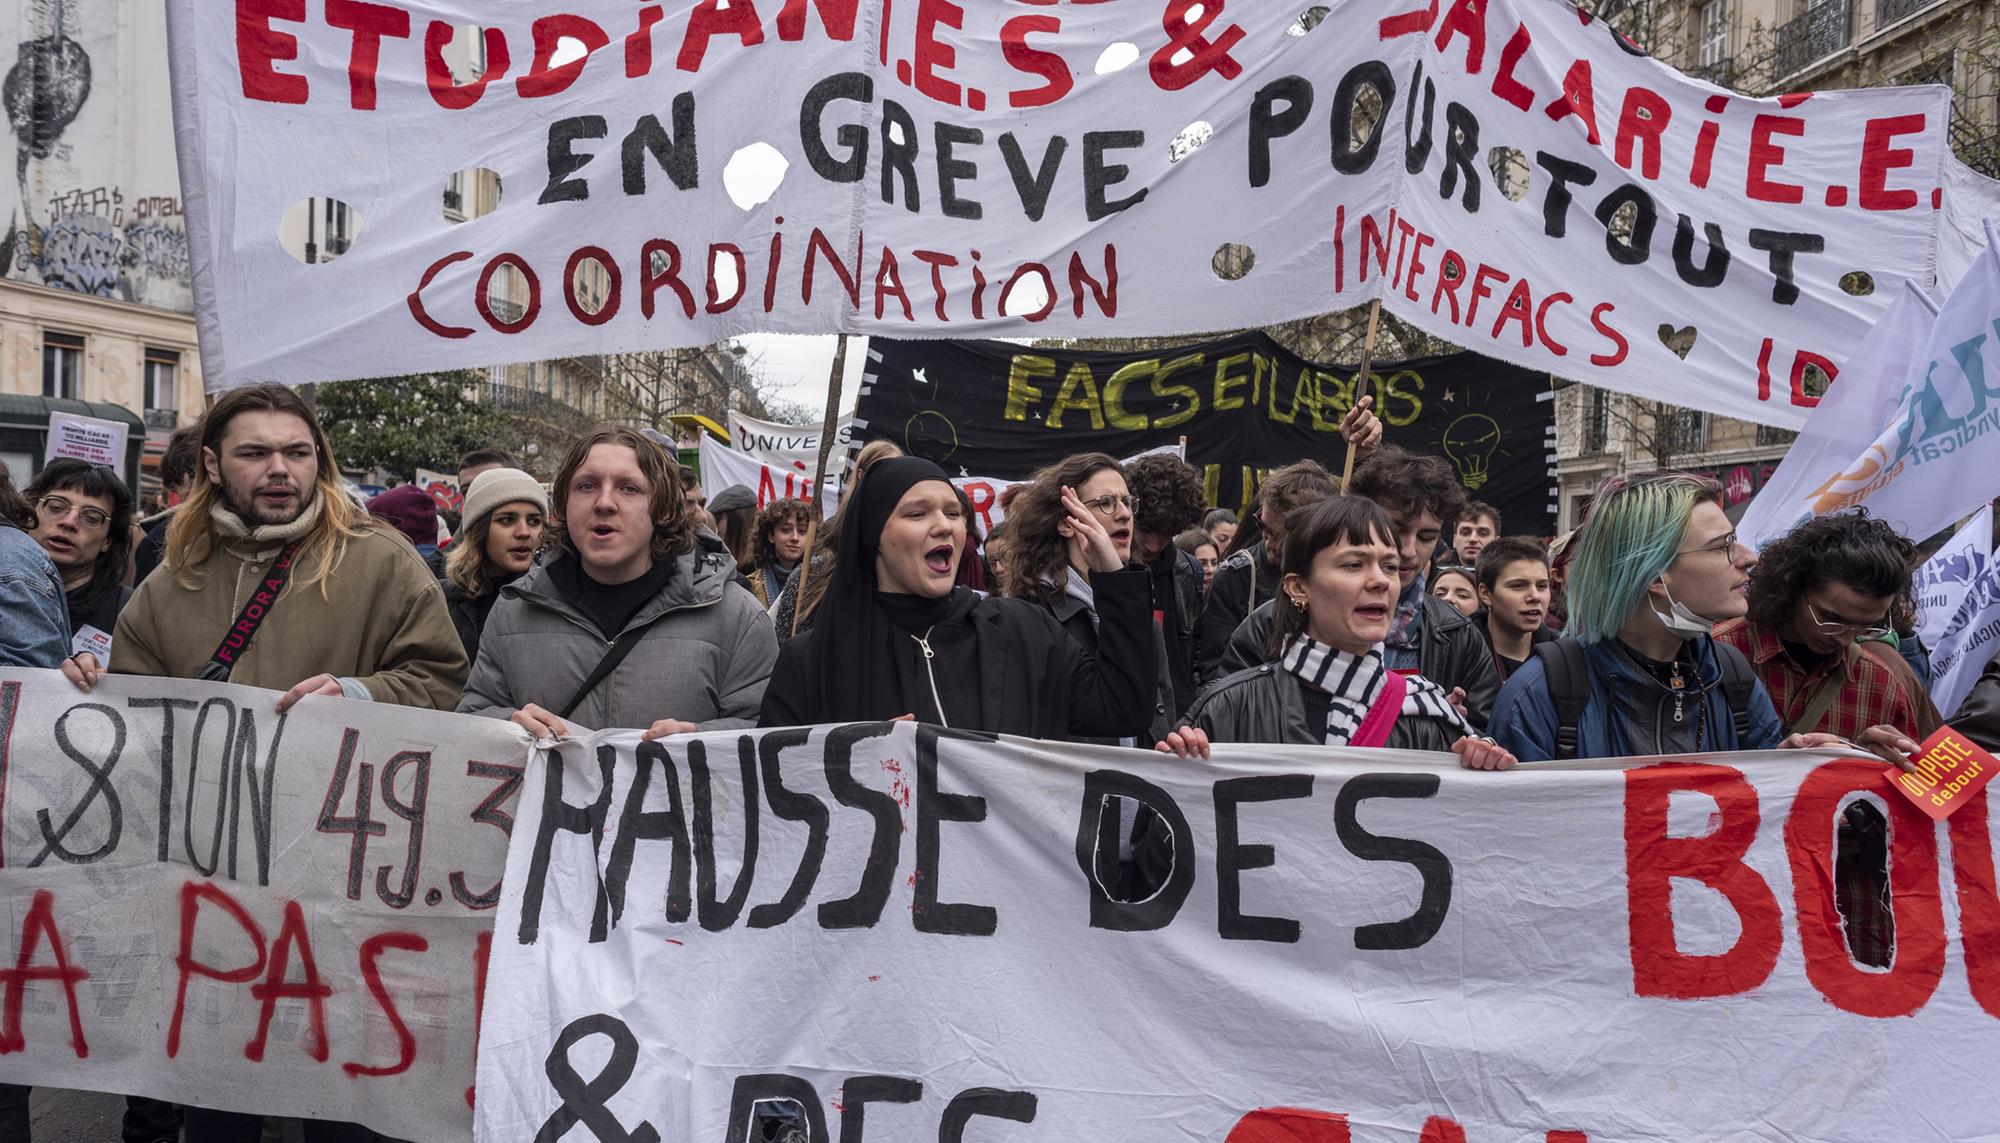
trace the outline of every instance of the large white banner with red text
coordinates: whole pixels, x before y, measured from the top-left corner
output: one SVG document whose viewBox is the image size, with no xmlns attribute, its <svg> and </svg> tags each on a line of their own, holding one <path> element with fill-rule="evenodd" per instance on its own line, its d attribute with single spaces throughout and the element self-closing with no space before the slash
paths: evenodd
<svg viewBox="0 0 2000 1143">
<path fill-rule="evenodd" d="M 2000 910 L 1986 800 L 1937 825 L 1890 788 L 1881 762 L 1807 753 L 1741 754 L 1633 766 L 1590 761 L 1495 773 L 1461 772 L 1440 756 L 1358 750 L 1222 746 L 1210 762 L 889 724 L 639 741 L 631 732 L 584 738 L 530 764 L 495 931 L 480 1058 L 480 1139 L 746 1139 L 753 1120 L 793 1118 L 807 1140 L 1058 1140 L 1331 1143 L 1362 1139 L 1603 1141 L 1994 1139 L 2000 1089 L 1970 1081 L 2000 1033 Z M 1888 815 L 1895 954 L 1889 969 L 1864 968 L 1849 955 L 1834 895 L 1837 825 L 1856 798 Z M 1101 804 L 1113 796 L 1148 801 L 1172 836 L 1171 872 L 1156 895 L 1133 903 L 1110 892 L 1123 830 L 1099 833 Z"/>
<path fill-rule="evenodd" d="M 1639 54 L 1602 24 L 1555 0 L 1347 0 L 1327 5 L 1168 0 L 1026 5 L 989 0 L 480 0 L 170 0 L 177 128 L 209 385 L 308 381 L 703 343 L 754 330 L 938 336 L 1169 335 L 1258 326 L 1380 300 L 1393 312 L 1468 349 L 1633 393 L 1796 428 L 1813 402 L 1813 367 L 1834 373 L 1901 279 L 1935 281 L 1950 93 L 1937 86 L 1753 100 L 1690 78 Z M 285 209 L 316 195 L 352 206 L 351 249 L 315 266 L 293 259 L 276 239 Z M 505 195 L 494 214 L 454 225 L 441 209 L 448 177 L 478 167 L 497 174 Z M 1176 389 L 1126 401 L 1143 418 L 1185 417 L 1187 396 Z"/>
<path fill-rule="evenodd" d="M 110 675 L 85 697 L 53 671 L 0 671 L 0 681 L 0 1082 L 138 1094 L 201 1107 L 363 1123 L 395 1139 L 468 1139 L 479 999 L 514 799 L 529 749 L 526 735 L 506 722 L 344 700 L 308 698 L 282 717 L 269 690 Z"/>
</svg>

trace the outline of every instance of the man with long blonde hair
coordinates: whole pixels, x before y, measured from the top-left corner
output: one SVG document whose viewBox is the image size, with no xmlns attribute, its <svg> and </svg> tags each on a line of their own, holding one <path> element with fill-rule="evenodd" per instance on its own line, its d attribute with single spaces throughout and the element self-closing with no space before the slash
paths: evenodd
<svg viewBox="0 0 2000 1143">
<path fill-rule="evenodd" d="M 286 386 L 266 385 L 233 390 L 219 397 L 200 425 L 202 476 L 170 527 L 163 573 L 148 577 L 119 616 L 111 665 L 120 673 L 223 681 L 284 691 L 276 706 L 281 713 L 305 695 L 339 696 L 445 710 L 453 709 L 470 668 L 436 581 L 406 538 L 368 517 L 345 493 L 324 432 L 304 400 Z M 83 654 L 64 668 L 85 689 L 106 666 Z"/>
</svg>

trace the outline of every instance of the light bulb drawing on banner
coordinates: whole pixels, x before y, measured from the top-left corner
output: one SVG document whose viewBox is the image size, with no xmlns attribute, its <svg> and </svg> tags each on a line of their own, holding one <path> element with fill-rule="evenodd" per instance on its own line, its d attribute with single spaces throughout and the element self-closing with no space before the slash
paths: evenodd
<svg viewBox="0 0 2000 1143">
<path fill-rule="evenodd" d="M 1500 442 L 1501 434 L 1500 426 L 1491 416 L 1476 413 L 1461 416 L 1448 426 L 1442 438 L 1443 449 L 1457 471 L 1461 481 L 1468 490 L 1477 491 L 1486 484 L 1491 474 L 1491 462 Z"/>
</svg>

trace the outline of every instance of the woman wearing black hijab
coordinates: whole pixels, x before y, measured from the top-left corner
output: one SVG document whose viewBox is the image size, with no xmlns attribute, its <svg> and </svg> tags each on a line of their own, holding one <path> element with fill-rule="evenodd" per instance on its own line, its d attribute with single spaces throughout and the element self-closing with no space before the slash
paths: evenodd
<svg viewBox="0 0 2000 1143">
<path fill-rule="evenodd" d="M 960 729 L 1052 739 L 1080 736 L 1132 737 L 1146 733 L 1158 674 L 1147 573 L 1125 571 L 1107 532 L 1069 488 L 1063 494 L 1076 532 L 1086 538 L 1089 570 L 1101 621 L 1097 655 L 1083 652 L 1045 609 L 1023 600 L 983 597 L 954 583 L 966 551 L 967 521 L 949 478 L 934 463 L 917 458 L 897 458 L 874 465 L 859 486 L 840 540 L 834 575 L 811 631 L 783 644 L 759 717 L 761 727 L 891 720 L 907 716 Z"/>
</svg>

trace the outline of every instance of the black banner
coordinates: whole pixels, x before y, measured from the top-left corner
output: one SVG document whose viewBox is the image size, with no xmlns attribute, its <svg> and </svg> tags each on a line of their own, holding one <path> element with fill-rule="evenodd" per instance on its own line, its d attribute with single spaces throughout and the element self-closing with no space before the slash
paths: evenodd
<svg viewBox="0 0 2000 1143">
<path fill-rule="evenodd" d="M 886 438 L 961 475 L 1019 479 L 1064 456 L 1089 450 L 1124 456 L 1187 439 L 1187 459 L 1203 471 L 1208 503 L 1244 510 L 1268 470 L 1309 458 L 1338 474 L 1346 456 L 1338 426 L 1355 399 L 1355 368 L 1307 362 L 1258 332 L 1206 343 L 1147 353 L 1090 352 L 981 341 L 870 339 L 869 363 L 856 410 L 855 440 Z M 1555 531 L 1554 404 L 1546 375 L 1473 354 L 1376 363 L 1368 377 L 1388 442 L 1450 459 L 1472 498 L 1494 504 L 1508 533 L 1547 536 Z"/>
</svg>

